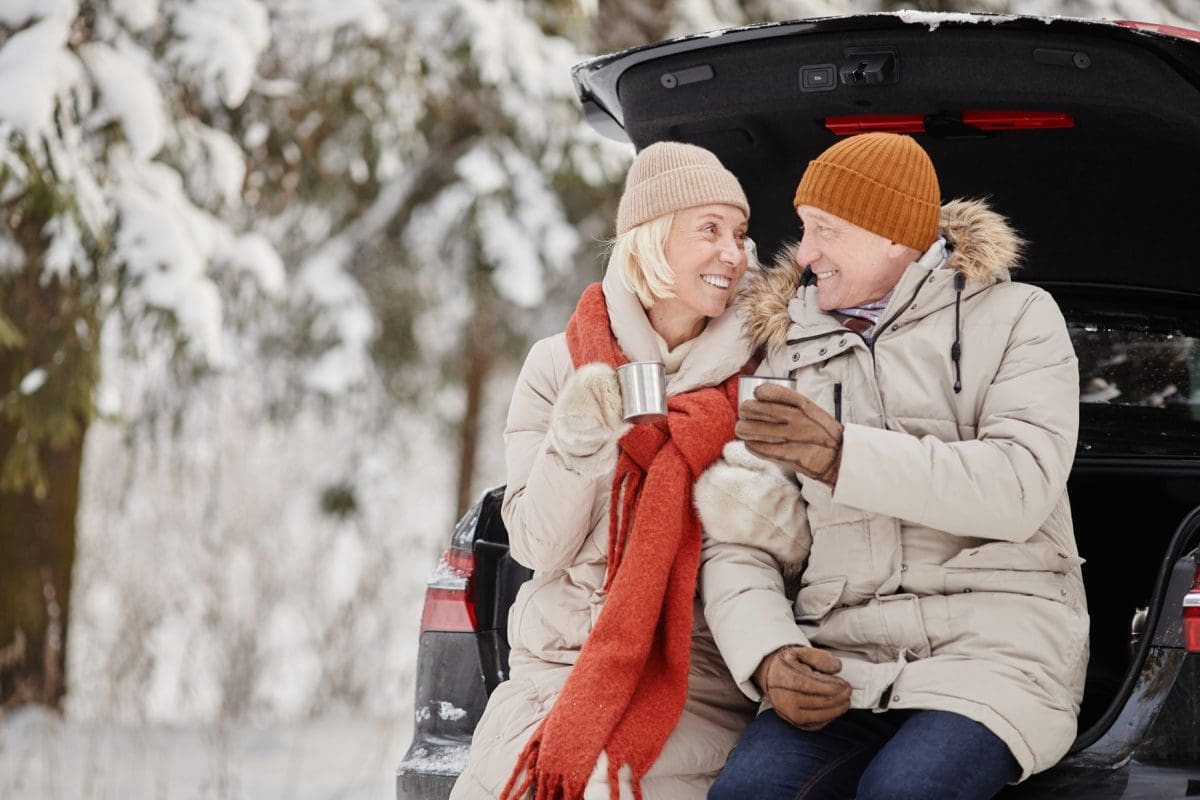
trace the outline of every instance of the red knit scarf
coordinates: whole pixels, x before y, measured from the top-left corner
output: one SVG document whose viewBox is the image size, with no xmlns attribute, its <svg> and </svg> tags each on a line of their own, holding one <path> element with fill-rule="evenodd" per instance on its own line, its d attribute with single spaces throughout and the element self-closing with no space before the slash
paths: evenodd
<svg viewBox="0 0 1200 800">
<path fill-rule="evenodd" d="M 657 758 L 683 711 L 687 694 L 694 598 L 700 553 L 700 524 L 691 500 L 694 481 L 720 455 L 723 445 L 733 437 L 737 392 L 735 374 L 718 387 L 703 388 L 669 398 L 666 422 L 637 425 L 622 438 L 610 503 L 609 549 L 605 585 L 609 596 L 553 708 L 526 745 L 500 798 L 518 800 L 533 786 L 535 800 L 575 800 L 581 797 L 601 751 L 607 751 L 610 797 L 619 798 L 618 770 L 626 763 L 632 768 L 635 798 L 642 798 L 640 782 Z M 566 330 L 574 366 L 600 361 L 615 367 L 628 362 L 613 336 L 600 283 L 585 290 Z"/>
</svg>

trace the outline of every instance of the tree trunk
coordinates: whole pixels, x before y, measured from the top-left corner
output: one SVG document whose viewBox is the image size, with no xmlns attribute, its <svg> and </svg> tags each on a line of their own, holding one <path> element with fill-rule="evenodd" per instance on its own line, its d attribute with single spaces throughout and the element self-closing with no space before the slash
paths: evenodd
<svg viewBox="0 0 1200 800">
<path fill-rule="evenodd" d="M 76 514 L 78 506 L 83 445 L 83 434 L 60 448 L 42 447 L 42 456 L 50 480 L 45 498 L 38 500 L 31 487 L 22 493 L 0 492 L 0 709 L 36 701 L 58 708 L 65 693 L 65 659 L 70 602 L 71 579 L 76 547 Z M 18 432 L 12 425 L 0 420 L 0 453 L 8 453 Z"/>
<path fill-rule="evenodd" d="M 459 469 L 456 497 L 456 518 L 460 517 L 469 507 L 473 499 L 472 490 L 479 439 L 479 431 L 484 392 L 491 362 L 495 356 L 489 338 L 491 301 L 486 289 L 477 286 L 474 291 L 475 297 L 474 311 L 464 344 L 464 354 L 463 363 L 467 371 L 463 377 L 466 394 L 466 404 L 460 430 Z"/>
<path fill-rule="evenodd" d="M 7 273 L 0 287 L 0 313 L 17 333 L 0 346 L 0 519 L 0 710 L 33 701 L 58 708 L 66 691 L 65 671 L 71 584 L 76 548 L 76 518 L 79 501 L 83 445 L 91 413 L 91 397 L 98 375 L 98 291 L 95 285 L 78 281 L 45 280 L 42 271 L 28 266 L 24 271 Z M 41 216 L 32 213 L 19 233 L 32 265 L 43 251 Z M 35 365 L 48 374 L 44 383 L 27 388 L 22 385 Z"/>
</svg>

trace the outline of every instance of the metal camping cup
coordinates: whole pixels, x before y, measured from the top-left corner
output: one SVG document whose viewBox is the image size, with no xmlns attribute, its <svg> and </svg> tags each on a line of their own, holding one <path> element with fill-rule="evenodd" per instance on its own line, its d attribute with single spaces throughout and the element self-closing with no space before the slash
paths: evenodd
<svg viewBox="0 0 1200 800">
<path fill-rule="evenodd" d="M 630 363 L 617 368 L 617 375 L 622 394 L 623 404 L 623 417 L 625 421 L 635 424 L 658 421 L 666 418 L 667 410 L 665 387 L 665 364 L 655 361 L 643 361 Z"/>
<path fill-rule="evenodd" d="M 757 376 L 740 376 L 738 383 L 738 397 L 739 417 L 741 404 L 747 400 L 754 399 L 754 391 L 757 386 L 770 383 L 780 385 L 792 390 L 796 389 L 794 379 L 783 377 Z"/>
</svg>

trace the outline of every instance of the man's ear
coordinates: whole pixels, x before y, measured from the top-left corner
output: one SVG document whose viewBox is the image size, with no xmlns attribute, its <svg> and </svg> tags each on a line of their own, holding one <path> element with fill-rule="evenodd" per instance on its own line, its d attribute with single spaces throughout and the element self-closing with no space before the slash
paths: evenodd
<svg viewBox="0 0 1200 800">
<path fill-rule="evenodd" d="M 887 254 L 890 260 L 903 260 L 906 264 L 911 262 L 920 257 L 920 253 L 907 245 L 893 241 L 891 241 L 889 247 Z"/>
</svg>

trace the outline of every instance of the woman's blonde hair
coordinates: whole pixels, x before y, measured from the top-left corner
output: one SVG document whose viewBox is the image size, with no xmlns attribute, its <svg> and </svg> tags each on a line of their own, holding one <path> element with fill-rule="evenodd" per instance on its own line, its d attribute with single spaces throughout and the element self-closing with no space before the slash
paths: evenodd
<svg viewBox="0 0 1200 800">
<path fill-rule="evenodd" d="M 612 242 L 608 265 L 610 269 L 617 267 L 623 286 L 636 295 L 645 308 L 650 308 L 657 300 L 675 297 L 672 287 L 675 279 L 674 272 L 668 263 L 665 250 L 674 218 L 673 212 L 634 226 L 615 238 Z"/>
</svg>

